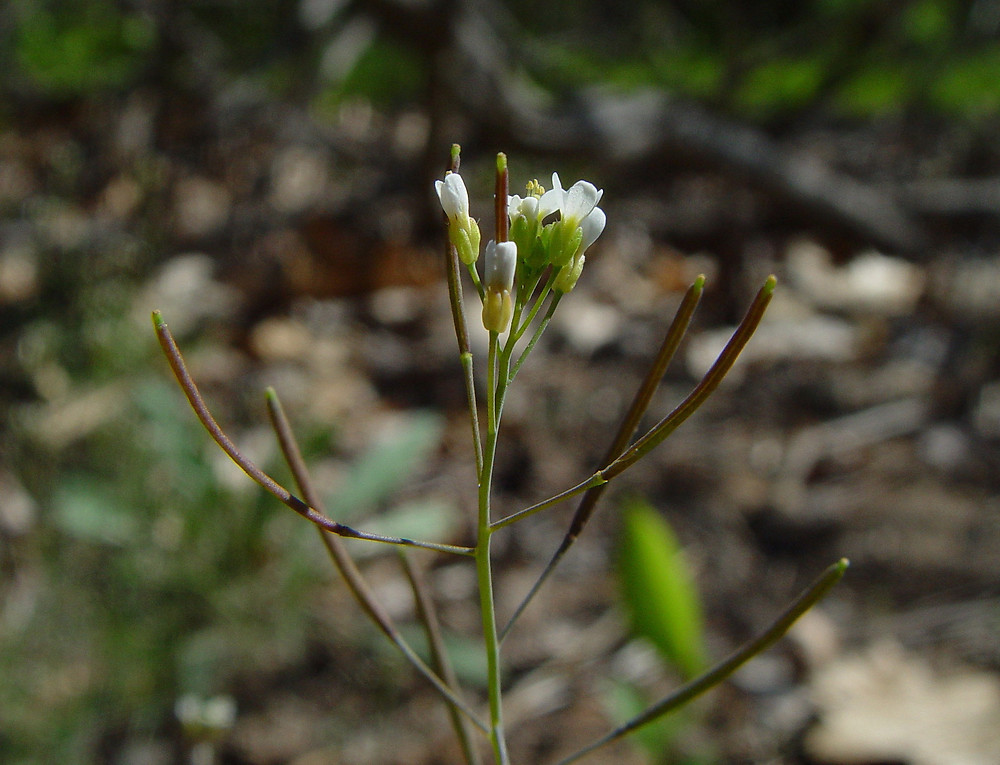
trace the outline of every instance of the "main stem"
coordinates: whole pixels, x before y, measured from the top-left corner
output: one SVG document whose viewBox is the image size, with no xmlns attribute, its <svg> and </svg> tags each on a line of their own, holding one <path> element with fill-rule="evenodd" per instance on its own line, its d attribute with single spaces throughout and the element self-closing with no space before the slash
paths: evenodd
<svg viewBox="0 0 1000 765">
<path fill-rule="evenodd" d="M 487 437 L 483 446 L 483 460 L 479 483 L 479 503 L 477 540 L 475 555 L 485 649 L 487 658 L 490 719 L 490 735 L 495 761 L 499 765 L 508 765 L 509 761 L 506 749 L 502 716 L 500 645 L 495 610 L 490 552 L 492 530 L 490 526 L 490 501 L 493 469 L 496 450 L 499 419 L 497 403 L 497 355 L 498 337 L 496 332 L 490 332 L 487 395 Z"/>
</svg>

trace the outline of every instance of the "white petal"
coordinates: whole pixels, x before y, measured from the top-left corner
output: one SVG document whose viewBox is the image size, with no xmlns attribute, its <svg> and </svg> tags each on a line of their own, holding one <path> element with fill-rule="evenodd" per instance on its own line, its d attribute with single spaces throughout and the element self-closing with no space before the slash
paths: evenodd
<svg viewBox="0 0 1000 765">
<path fill-rule="evenodd" d="M 445 177 L 444 181 L 435 181 L 435 187 L 443 209 L 449 218 L 454 219 L 461 216 L 468 217 L 469 211 L 469 198 L 467 189 L 461 176 L 456 173 L 449 172 Z"/>
<path fill-rule="evenodd" d="M 539 202 L 538 198 L 531 196 L 525 198 L 515 195 L 508 197 L 508 214 L 510 218 L 521 216 L 531 219 L 537 217 Z"/>
<path fill-rule="evenodd" d="M 582 180 L 577 182 L 567 191 L 561 210 L 563 219 L 581 221 L 593 211 L 604 192 L 598 189 L 591 183 Z"/>
<path fill-rule="evenodd" d="M 517 195 L 508 195 L 508 215 L 511 219 L 520 214 L 523 199 Z"/>
<path fill-rule="evenodd" d="M 516 269 L 517 251 L 515 243 L 510 241 L 497 243 L 490 239 L 484 254 L 484 284 L 488 287 L 511 290 Z"/>
<path fill-rule="evenodd" d="M 606 214 L 599 208 L 595 207 L 589 215 L 582 221 L 581 226 L 583 233 L 580 251 L 584 252 L 593 244 L 603 231 L 606 225 Z"/>
<path fill-rule="evenodd" d="M 565 194 L 566 192 L 560 188 L 553 188 L 543 194 L 538 203 L 538 216 L 542 218 L 562 208 Z"/>
</svg>

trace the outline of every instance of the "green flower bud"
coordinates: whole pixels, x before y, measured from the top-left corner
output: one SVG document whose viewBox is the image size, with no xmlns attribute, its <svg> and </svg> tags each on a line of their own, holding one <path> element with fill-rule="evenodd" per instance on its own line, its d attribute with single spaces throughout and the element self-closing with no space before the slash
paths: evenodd
<svg viewBox="0 0 1000 765">
<path fill-rule="evenodd" d="M 585 262 L 585 257 L 582 253 L 572 261 L 572 262 L 560 269 L 553 284 L 553 289 L 564 294 L 572 290 L 575 286 L 582 272 Z"/>
</svg>

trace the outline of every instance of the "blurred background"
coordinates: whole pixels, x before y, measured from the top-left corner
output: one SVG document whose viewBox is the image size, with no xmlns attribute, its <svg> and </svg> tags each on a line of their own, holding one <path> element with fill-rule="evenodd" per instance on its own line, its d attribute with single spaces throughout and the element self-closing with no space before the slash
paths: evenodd
<svg viewBox="0 0 1000 765">
<path fill-rule="evenodd" d="M 558 170 L 565 186 L 582 177 L 602 188 L 609 223 L 581 279 L 519 379 L 506 408 L 497 502 L 509 512 L 575 483 L 595 468 L 687 285 L 702 272 L 710 284 L 692 331 L 650 411 L 658 420 L 693 386 L 768 273 L 777 273 L 780 289 L 764 324 L 725 386 L 702 411 L 609 492 L 603 509 L 506 644 L 512 753 L 520 763 L 548 762 L 604 732 L 619 713 L 622 686 L 653 699 L 679 682 L 671 666 L 633 634 L 616 575 L 622 497 L 639 494 L 675 529 L 703 604 L 707 654 L 720 658 L 764 626 L 809 580 L 842 555 L 854 563 L 844 583 L 784 641 L 656 739 L 618 747 L 603 762 L 995 763 L 1000 744 L 1000 141 L 1000 1 L 904 0 L 526 2 L 490 0 L 9 0 L 0 9 L 0 761 L 7 763 L 457 763 L 442 706 L 357 612 L 308 525 L 237 473 L 196 424 L 157 349 L 148 313 L 162 309 L 219 419 L 248 454 L 288 481 L 267 424 L 262 392 L 270 384 L 280 393 L 335 518 L 391 533 L 468 543 L 474 492 L 468 428 L 440 255 L 443 238 L 431 184 L 458 141 L 475 214 L 488 230 L 493 155 L 509 153 L 512 191 Z M 464 562 L 416 554 L 440 607 L 461 677 L 481 688 L 474 574 Z M 563 506 L 497 537 L 500 612 L 509 614 L 560 540 L 572 509 Z M 355 547 L 378 595 L 401 624 L 413 623 L 412 602 L 392 551 Z"/>
</svg>

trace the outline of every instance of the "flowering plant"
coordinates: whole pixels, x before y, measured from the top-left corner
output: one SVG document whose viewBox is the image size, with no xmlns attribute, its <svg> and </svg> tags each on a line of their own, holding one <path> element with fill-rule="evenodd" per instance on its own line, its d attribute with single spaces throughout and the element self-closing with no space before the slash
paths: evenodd
<svg viewBox="0 0 1000 765">
<path fill-rule="evenodd" d="M 478 269 L 481 239 L 479 224 L 471 217 L 469 193 L 459 171 L 460 148 L 454 146 L 447 174 L 434 185 L 447 221 L 446 258 L 449 294 L 469 409 L 478 491 L 475 544 L 469 547 L 376 534 L 349 527 L 327 516 L 312 483 L 275 391 L 267 390 L 268 411 L 279 443 L 298 486 L 301 499 L 254 464 L 219 427 L 200 394 L 160 312 L 153 312 L 153 323 L 161 345 L 177 379 L 197 415 L 219 446 L 258 484 L 315 525 L 328 552 L 362 610 L 445 700 L 467 764 L 483 762 L 474 729 L 484 734 L 496 765 L 510 764 L 503 714 L 502 641 L 589 521 L 607 484 L 631 467 L 672 434 L 717 388 L 762 320 L 776 284 L 773 276 L 767 279 L 717 360 L 684 400 L 638 438 L 634 435 L 670 360 L 676 352 L 702 294 L 706 279 L 700 275 L 686 292 L 650 368 L 597 470 L 574 486 L 498 519 L 491 506 L 493 471 L 506 392 L 563 299 L 580 280 L 588 250 L 603 232 L 608 218 L 598 205 L 604 193 L 584 179 L 563 190 L 558 174 L 552 174 L 552 188 L 546 191 L 535 180 L 528 184 L 525 197 L 508 194 L 507 158 L 500 153 L 496 164 L 494 236 L 482 250 L 482 275 Z M 430 645 L 429 664 L 414 651 L 369 589 L 366 580 L 341 541 L 345 537 L 470 558 L 476 570 L 484 650 L 488 672 L 486 713 L 465 698 L 451 668 L 431 599 L 406 555 L 403 559 Z M 509 526 L 577 496 L 580 501 L 562 541 L 518 607 L 501 626 L 495 607 L 491 539 Z M 574 762 L 670 712 L 726 679 L 742 664 L 774 643 L 843 576 L 848 562 L 842 559 L 828 568 L 764 633 L 630 720 L 561 760 L 559 764 Z M 465 310 L 461 273 L 463 264 L 482 304 L 482 322 L 489 335 L 486 363 L 485 420 L 482 424 Z"/>
</svg>

